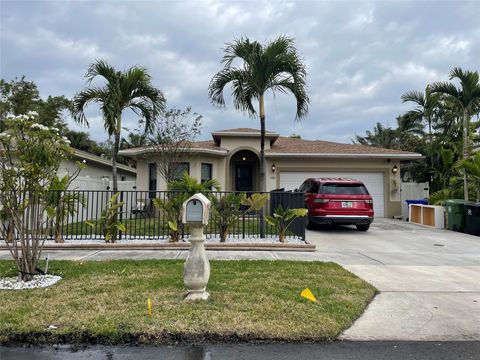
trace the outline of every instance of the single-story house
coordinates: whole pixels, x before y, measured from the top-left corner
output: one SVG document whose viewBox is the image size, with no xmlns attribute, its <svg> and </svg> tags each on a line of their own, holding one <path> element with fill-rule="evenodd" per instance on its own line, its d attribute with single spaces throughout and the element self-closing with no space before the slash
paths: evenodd
<svg viewBox="0 0 480 360">
<path fill-rule="evenodd" d="M 86 168 L 81 171 L 79 175 L 74 181 L 69 189 L 88 190 L 106 190 L 112 186 L 112 163 L 111 159 L 106 158 L 91 154 L 87 152 L 76 149 L 74 149 L 74 153 L 71 159 L 66 160 L 62 160 L 58 172 L 58 176 L 63 177 L 67 172 L 71 174 L 78 168 L 75 162 L 80 162 L 85 164 Z M 117 172 L 119 189 L 124 190 L 134 190 L 136 183 L 136 169 L 127 165 L 117 164 Z"/>
<path fill-rule="evenodd" d="M 298 188 L 307 177 L 343 177 L 359 179 L 365 183 L 374 200 L 375 213 L 377 217 L 392 217 L 401 214 L 400 191 L 400 164 L 402 160 L 422 159 L 422 154 L 353 144 L 346 144 L 317 140 L 308 140 L 291 137 L 284 137 L 275 132 L 267 131 L 265 140 L 266 176 L 266 191 L 277 189 L 293 190 Z M 259 190 L 259 168 L 260 130 L 247 128 L 238 128 L 212 132 L 212 140 L 195 142 L 185 153 L 182 168 L 200 181 L 216 177 L 224 191 L 252 191 Z M 121 155 L 134 158 L 137 162 L 137 190 L 151 191 L 156 190 L 166 190 L 166 184 L 159 176 L 152 152 L 152 148 L 144 147 L 119 151 Z"/>
</svg>

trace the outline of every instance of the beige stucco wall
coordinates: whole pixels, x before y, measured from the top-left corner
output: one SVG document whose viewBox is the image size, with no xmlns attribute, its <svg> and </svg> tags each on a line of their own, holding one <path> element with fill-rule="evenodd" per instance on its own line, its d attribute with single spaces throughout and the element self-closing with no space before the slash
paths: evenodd
<svg viewBox="0 0 480 360">
<path fill-rule="evenodd" d="M 187 156 L 181 159 L 181 162 L 188 162 L 190 165 L 190 175 L 194 177 L 200 181 L 201 177 L 201 163 L 208 163 L 212 164 L 212 177 L 218 180 L 222 189 L 225 189 L 225 159 L 217 156 L 206 154 L 189 157 Z M 149 163 L 155 162 L 154 157 L 145 156 L 137 159 L 137 190 L 147 191 L 149 182 Z M 157 191 L 167 191 L 167 184 L 158 171 L 157 172 Z"/>
<path fill-rule="evenodd" d="M 260 151 L 260 138 L 250 137 L 223 137 L 221 140 L 220 147 L 232 151 L 236 151 L 241 148 L 248 149 L 258 152 Z M 265 141 L 265 150 L 270 150 L 270 139 L 266 138 Z"/>
</svg>

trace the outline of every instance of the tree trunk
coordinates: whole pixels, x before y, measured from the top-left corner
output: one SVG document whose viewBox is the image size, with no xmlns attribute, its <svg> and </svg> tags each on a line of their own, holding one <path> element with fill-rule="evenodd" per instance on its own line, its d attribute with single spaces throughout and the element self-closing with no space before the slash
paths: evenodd
<svg viewBox="0 0 480 360">
<path fill-rule="evenodd" d="M 259 99 L 260 128 L 261 133 L 260 140 L 260 191 L 265 193 L 266 189 L 265 164 L 265 150 L 264 152 L 265 144 L 265 119 L 264 98 L 262 94 Z M 260 237 L 265 239 L 265 226 L 264 211 L 264 207 L 260 211 Z"/>
<path fill-rule="evenodd" d="M 463 112 L 463 159 L 465 160 L 469 158 L 468 139 L 468 117 L 466 109 L 464 109 Z M 467 178 L 467 173 L 465 169 L 464 171 L 464 199 L 468 201 L 469 199 L 468 183 Z"/>
<path fill-rule="evenodd" d="M 113 192 L 115 195 L 118 191 L 117 166 L 117 160 L 119 148 L 121 129 L 121 114 L 119 114 L 117 118 L 116 131 L 114 137 L 114 141 L 112 157 L 112 172 Z M 114 243 L 117 239 L 118 231 L 116 228 L 113 230 L 111 242 Z M 117 212 L 113 217 L 112 221 L 116 222 L 118 216 Z"/>
<path fill-rule="evenodd" d="M 112 174 L 113 188 L 113 192 L 116 193 L 118 192 L 117 166 L 117 160 L 119 148 L 121 129 L 121 116 L 120 114 L 117 118 L 116 131 L 114 137 L 114 142 L 112 156 Z"/>
</svg>

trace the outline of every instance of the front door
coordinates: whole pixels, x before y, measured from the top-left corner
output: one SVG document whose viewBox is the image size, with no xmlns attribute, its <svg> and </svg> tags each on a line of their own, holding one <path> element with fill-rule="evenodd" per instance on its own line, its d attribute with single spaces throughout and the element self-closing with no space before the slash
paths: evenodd
<svg viewBox="0 0 480 360">
<path fill-rule="evenodd" d="M 235 190 L 238 191 L 245 191 L 245 192 L 253 190 L 253 166 L 249 164 L 240 164 L 235 166 Z"/>
</svg>

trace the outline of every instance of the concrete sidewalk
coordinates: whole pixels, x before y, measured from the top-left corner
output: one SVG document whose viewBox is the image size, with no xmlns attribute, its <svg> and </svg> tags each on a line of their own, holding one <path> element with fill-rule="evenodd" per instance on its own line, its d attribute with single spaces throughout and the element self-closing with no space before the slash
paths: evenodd
<svg viewBox="0 0 480 360">
<path fill-rule="evenodd" d="M 480 237 L 443 230 L 436 230 L 387 219 L 376 219 L 368 232 L 356 232 L 353 227 L 339 227 L 307 232 L 307 240 L 317 246 L 317 252 L 255 251 L 206 251 L 210 260 L 239 260 L 244 259 L 267 260 L 331 261 L 339 264 L 372 284 L 381 292 L 352 327 L 344 332 L 340 338 L 351 340 L 480 340 Z M 188 251 L 152 250 L 75 250 L 63 251 L 48 251 L 50 259 L 89 260 L 132 259 L 185 259 Z M 0 259 L 10 259 L 9 251 L 0 251 Z"/>
</svg>

